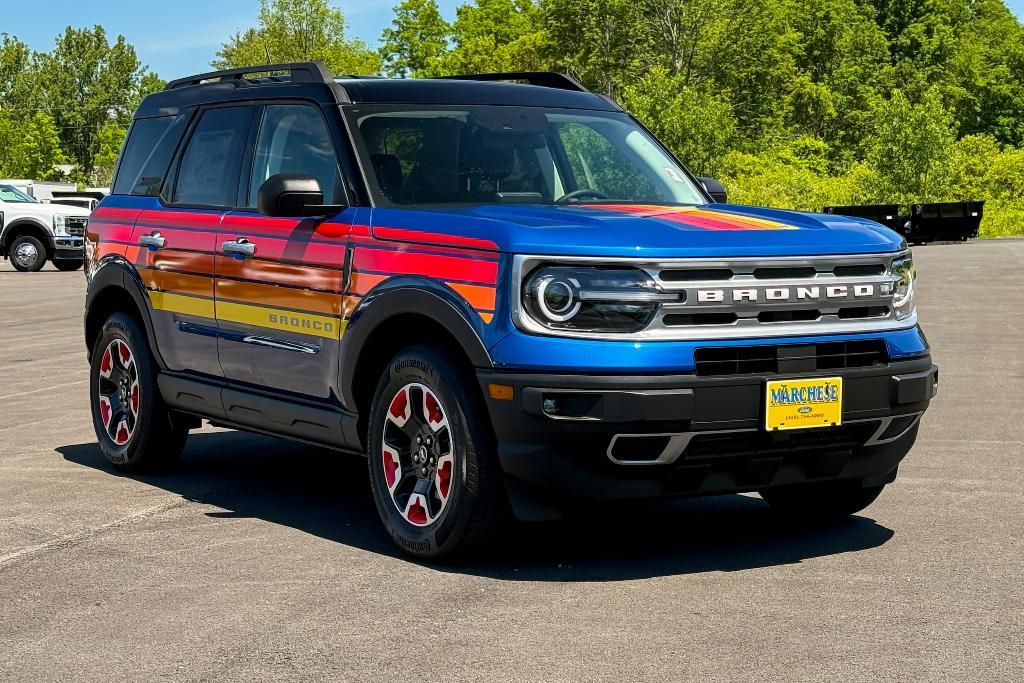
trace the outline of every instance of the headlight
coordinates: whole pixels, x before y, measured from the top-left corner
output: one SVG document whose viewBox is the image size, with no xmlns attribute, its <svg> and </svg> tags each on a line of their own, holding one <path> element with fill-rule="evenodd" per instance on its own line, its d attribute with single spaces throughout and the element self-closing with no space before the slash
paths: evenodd
<svg viewBox="0 0 1024 683">
<path fill-rule="evenodd" d="M 53 218 L 53 226 L 55 235 L 63 236 L 67 235 L 66 222 L 66 216 L 57 214 Z"/>
<path fill-rule="evenodd" d="M 914 300 L 914 282 L 916 278 L 916 271 L 910 255 L 893 260 L 889 272 L 898 279 L 894 282 L 893 305 L 897 320 L 906 319 L 912 315 L 915 309 Z"/>
<path fill-rule="evenodd" d="M 642 330 L 650 323 L 662 302 L 680 300 L 680 294 L 663 291 L 647 273 L 640 269 L 548 266 L 538 268 L 525 278 L 522 295 L 525 310 L 534 321 L 549 329 L 562 330 L 627 333 Z"/>
</svg>

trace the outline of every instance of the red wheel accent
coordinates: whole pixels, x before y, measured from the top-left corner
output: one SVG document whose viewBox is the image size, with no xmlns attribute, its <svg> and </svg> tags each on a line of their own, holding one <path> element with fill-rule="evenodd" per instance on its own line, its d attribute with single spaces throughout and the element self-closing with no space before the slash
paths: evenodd
<svg viewBox="0 0 1024 683">
<path fill-rule="evenodd" d="M 113 362 L 112 364 L 113 356 L 109 345 L 104 351 L 100 365 L 100 374 L 104 377 L 109 377 L 113 367 Z"/>
<path fill-rule="evenodd" d="M 139 408 L 139 386 L 137 382 L 131 386 L 129 404 L 132 413 L 137 416 Z"/>
<path fill-rule="evenodd" d="M 426 526 L 437 521 L 448 506 L 455 467 L 453 437 L 443 405 L 433 390 L 420 383 L 409 383 L 399 389 L 389 402 L 384 424 L 381 467 L 392 502 L 405 521 L 415 526 Z"/>
<path fill-rule="evenodd" d="M 453 461 L 449 458 L 438 468 L 437 475 L 437 483 L 438 491 L 443 499 L 447 499 L 450 492 L 451 479 L 453 466 Z"/>
<path fill-rule="evenodd" d="M 434 394 L 428 391 L 424 391 L 424 397 L 425 413 L 427 418 L 430 423 L 434 424 L 442 422 L 444 417 L 437 399 Z"/>
<path fill-rule="evenodd" d="M 410 499 L 405 515 L 410 522 L 416 525 L 426 525 L 428 522 L 428 514 L 425 506 L 423 497 L 418 495 L 414 494 Z"/>
<path fill-rule="evenodd" d="M 383 463 L 385 478 L 389 491 L 393 489 L 397 480 L 397 473 L 400 468 L 400 461 L 398 453 L 386 447 L 383 450 Z"/>
<path fill-rule="evenodd" d="M 101 420 L 105 428 L 109 428 L 112 414 L 112 411 L 109 399 L 104 396 L 100 396 L 99 401 Z"/>
</svg>

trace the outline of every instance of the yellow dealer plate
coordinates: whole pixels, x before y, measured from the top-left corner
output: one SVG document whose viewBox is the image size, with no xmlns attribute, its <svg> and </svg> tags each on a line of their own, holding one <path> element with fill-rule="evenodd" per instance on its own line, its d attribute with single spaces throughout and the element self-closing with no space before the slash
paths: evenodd
<svg viewBox="0 0 1024 683">
<path fill-rule="evenodd" d="M 770 380 L 766 386 L 766 427 L 769 431 L 834 426 L 841 424 L 842 408 L 842 377 L 829 377 L 827 378 Z"/>
</svg>

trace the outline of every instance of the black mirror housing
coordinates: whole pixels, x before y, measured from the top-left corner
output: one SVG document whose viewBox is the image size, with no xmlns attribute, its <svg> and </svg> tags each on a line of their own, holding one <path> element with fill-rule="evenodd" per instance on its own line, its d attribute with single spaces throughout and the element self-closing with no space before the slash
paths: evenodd
<svg viewBox="0 0 1024 683">
<path fill-rule="evenodd" d="M 712 198 L 716 203 L 727 203 L 727 193 L 725 187 L 719 180 L 708 177 L 698 177 L 705 190 Z"/>
<path fill-rule="evenodd" d="M 264 215 L 275 217 L 306 217 L 335 214 L 345 208 L 340 205 L 325 205 L 323 191 L 317 179 L 313 175 L 303 174 L 282 173 L 271 176 L 257 190 L 257 209 Z"/>
</svg>

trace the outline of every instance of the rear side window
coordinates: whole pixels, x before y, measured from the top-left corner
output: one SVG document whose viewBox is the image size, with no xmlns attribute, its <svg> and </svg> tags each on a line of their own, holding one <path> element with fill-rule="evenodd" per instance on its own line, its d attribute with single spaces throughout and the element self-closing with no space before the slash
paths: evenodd
<svg viewBox="0 0 1024 683">
<path fill-rule="evenodd" d="M 251 112 L 251 107 L 224 107 L 203 112 L 182 156 L 171 203 L 180 204 L 223 207 L 236 206 L 240 160 Z"/>
<path fill-rule="evenodd" d="M 174 116 L 136 120 L 131 127 L 120 160 L 112 189 L 112 194 L 149 194 L 144 187 L 139 192 L 134 191 L 144 168 L 153 158 L 159 148 L 164 147 L 161 143 L 172 124 Z M 174 151 L 176 140 L 170 150 L 165 152 L 160 181 Z"/>
</svg>

